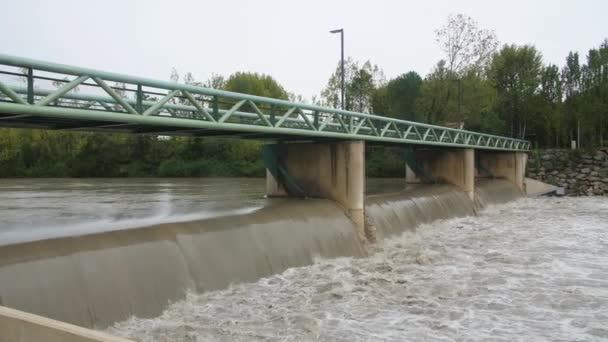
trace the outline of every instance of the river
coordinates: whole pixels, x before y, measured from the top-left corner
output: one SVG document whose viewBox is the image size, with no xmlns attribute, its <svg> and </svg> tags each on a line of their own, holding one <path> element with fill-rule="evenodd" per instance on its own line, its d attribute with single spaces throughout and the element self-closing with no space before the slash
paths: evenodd
<svg viewBox="0 0 608 342">
<path fill-rule="evenodd" d="M 82 233 L 128 227 L 142 226 L 166 221 L 187 220 L 225 214 L 235 211 L 258 207 L 264 204 L 264 179 L 202 178 L 198 179 L 160 178 L 125 178 L 105 179 L 101 178 L 81 179 L 27 179 L 0 179 L 0 244 L 12 243 L 40 237 Z"/>
<path fill-rule="evenodd" d="M 234 285 L 226 290 L 189 295 L 187 299 L 171 305 L 161 316 L 153 319 L 132 318 L 111 328 L 110 332 L 144 341 L 466 341 L 603 341 L 608 340 L 608 200 L 597 198 L 524 198 L 508 204 L 487 208 L 477 216 L 439 221 L 419 227 L 417 231 L 384 241 L 370 257 L 319 260 L 312 266 L 294 268 L 251 284 Z"/>
<path fill-rule="evenodd" d="M 602 341 L 608 338 L 608 201 L 603 197 L 584 198 L 524 198 L 505 204 L 487 207 L 472 216 L 434 221 L 380 241 L 366 257 L 317 258 L 312 265 L 293 268 L 254 282 L 231 285 L 228 289 L 189 294 L 171 305 L 155 318 L 131 318 L 104 329 L 112 333 L 142 341 L 511 341 Z M 162 222 L 189 221 L 219 216 L 242 215 L 266 206 L 273 200 L 263 199 L 264 182 L 260 179 L 14 179 L 0 181 L 0 246 L 44 238 L 78 235 L 144 226 Z M 7 262 L 3 275 L 26 275 L 40 284 L 40 298 L 66 303 L 73 288 L 58 291 L 63 278 L 47 278 L 58 271 L 69 276 L 74 263 L 91 275 L 94 265 L 103 265 L 91 280 L 104 278 L 105 257 L 130 250 L 135 253 L 151 243 L 136 244 L 126 249 L 111 245 L 100 250 L 101 239 L 94 241 L 95 249 L 74 246 L 74 257 L 59 255 L 50 259 L 47 245 L 41 255 Z M 399 180 L 369 180 L 369 193 L 399 190 L 403 186 Z M 36 294 L 19 290 L 20 278 L 10 278 L 6 284 L 17 300 L 28 306 L 27 297 Z M 373 212 L 389 212 L 391 207 L 379 208 L 386 198 L 375 198 Z M 104 296 L 91 293 L 89 305 L 101 306 Z M 153 254 L 134 255 L 139 263 Z M 154 269 L 148 273 L 137 272 L 153 281 Z M 44 277 L 35 277 L 31 270 L 45 271 Z M 392 200 L 388 202 L 400 214 L 403 210 Z M 313 204 L 319 209 L 333 210 L 323 203 Z M 171 280 L 170 269 L 163 269 L 162 276 Z M 101 291 L 112 283 L 90 287 Z M 39 305 L 40 299 L 32 299 L 32 311 Z M 433 191 L 427 197 L 440 199 Z M 431 203 L 424 199 L 419 208 Z"/>
<path fill-rule="evenodd" d="M 50 237 L 62 236 L 136 227 L 166 222 L 186 221 L 245 212 L 267 205 L 268 200 L 264 198 L 265 180 L 257 178 L 120 178 L 4 179 L 0 179 L 0 245 Z M 404 184 L 398 179 L 369 179 L 368 184 L 368 194 L 403 188 Z"/>
</svg>

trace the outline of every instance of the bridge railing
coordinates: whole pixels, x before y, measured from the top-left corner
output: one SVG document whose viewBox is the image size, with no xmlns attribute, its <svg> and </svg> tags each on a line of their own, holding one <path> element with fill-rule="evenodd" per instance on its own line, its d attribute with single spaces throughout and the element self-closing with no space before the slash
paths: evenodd
<svg viewBox="0 0 608 342">
<path fill-rule="evenodd" d="M 301 136 L 365 140 L 390 143 L 415 144 L 505 150 L 527 150 L 530 146 L 528 141 L 420 123 L 373 115 L 220 90 L 195 85 L 149 79 L 60 64 L 51 63 L 0 54 L 0 73 L 21 80 L 15 84 L 0 80 L 0 113 L 22 116 L 43 116 L 89 120 L 94 122 L 90 128 L 105 127 L 98 121 L 121 122 L 125 125 L 177 126 L 185 129 L 200 129 L 203 136 L 207 130 L 261 133 L 270 136 Z M 57 125 L 56 129 L 81 128 L 68 125 Z"/>
</svg>

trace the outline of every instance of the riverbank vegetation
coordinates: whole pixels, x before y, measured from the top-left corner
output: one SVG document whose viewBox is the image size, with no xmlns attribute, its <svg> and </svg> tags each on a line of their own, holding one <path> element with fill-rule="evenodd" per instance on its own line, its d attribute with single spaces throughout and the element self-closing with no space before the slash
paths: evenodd
<svg viewBox="0 0 608 342">
<path fill-rule="evenodd" d="M 564 65 L 544 64 L 541 52 L 532 45 L 500 44 L 493 31 L 481 28 L 467 15 L 449 16 L 447 23 L 436 31 L 436 38 L 445 55 L 429 74 L 423 77 L 415 71 L 408 71 L 388 81 L 381 68 L 368 61 L 362 64 L 349 57 L 346 62 L 346 108 L 350 110 L 515 137 L 530 140 L 536 148 L 568 148 L 573 140 L 586 149 L 605 145 L 608 137 L 608 38 L 583 56 L 574 51 L 565 56 Z M 144 176 L 264 176 L 264 170 L 260 156 L 261 142 L 211 138 L 163 137 L 140 135 L 105 134 L 17 129 L 0 129 L 0 177 L 103 177 Z M 302 97 L 290 93 L 270 76 L 248 72 L 238 72 L 226 78 L 215 75 L 205 82 L 195 80 L 190 72 L 181 76 L 173 69 L 170 80 L 262 96 L 306 102 Z M 402 155 L 398 150 L 380 147 L 368 147 L 368 176 L 402 176 L 404 171 Z M 319 95 L 307 102 L 338 108 L 340 104 L 340 75 L 338 66 Z"/>
</svg>

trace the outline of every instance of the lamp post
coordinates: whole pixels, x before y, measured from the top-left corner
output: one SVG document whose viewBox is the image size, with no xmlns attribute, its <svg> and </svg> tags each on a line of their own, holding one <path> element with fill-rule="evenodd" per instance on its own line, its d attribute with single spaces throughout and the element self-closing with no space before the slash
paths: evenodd
<svg viewBox="0 0 608 342">
<path fill-rule="evenodd" d="M 344 60 L 344 30 L 342 29 L 335 29 L 337 30 L 332 30 L 329 32 L 333 34 L 338 33 L 340 33 L 341 45 L 341 109 L 345 111 L 345 81 Z"/>
<path fill-rule="evenodd" d="M 462 107 L 462 81 L 460 78 L 457 80 L 458 88 L 458 111 L 459 119 L 461 120 L 461 124 L 465 123 L 464 122 L 464 118 L 462 116 L 461 105 Z"/>
<path fill-rule="evenodd" d="M 451 81 L 456 82 L 457 82 L 457 86 L 458 106 L 458 118 L 460 121 L 459 125 L 463 125 L 464 121 L 464 119 L 462 116 L 461 108 L 462 102 L 462 82 L 461 78 L 457 78 L 459 79 L 454 79 Z"/>
</svg>

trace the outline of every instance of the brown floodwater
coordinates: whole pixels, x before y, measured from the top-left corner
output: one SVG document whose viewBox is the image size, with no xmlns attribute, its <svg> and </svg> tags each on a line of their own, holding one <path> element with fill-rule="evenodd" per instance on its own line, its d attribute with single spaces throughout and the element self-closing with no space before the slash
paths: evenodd
<svg viewBox="0 0 608 342">
<path fill-rule="evenodd" d="M 334 340 L 343 333 L 347 340 L 365 340 L 379 336 L 343 326 L 364 323 L 327 316 L 310 316 L 294 307 L 289 310 L 291 303 L 308 311 L 306 298 L 316 301 L 316 311 L 347 294 L 332 290 L 344 286 L 355 291 L 369 291 L 367 300 L 356 296 L 360 303 L 370 302 L 370 318 L 383 309 L 372 303 L 382 300 L 374 287 L 376 277 L 360 279 L 363 283 L 337 285 L 336 280 L 370 273 L 366 265 L 376 268 L 378 252 L 405 256 L 403 268 L 412 260 L 426 264 L 436 254 L 418 255 L 417 247 L 402 240 L 419 241 L 417 227 L 455 219 L 476 217 L 489 207 L 518 199 L 523 195 L 505 180 L 483 180 L 478 182 L 475 203 L 455 187 L 447 185 L 422 185 L 406 187 L 401 179 L 372 179 L 367 182 L 366 212 L 378 243 L 369 247 L 359 241 L 353 224 L 335 202 L 319 199 L 265 199 L 263 179 L 150 179 L 24 179 L 0 180 L 0 296 L 0 304 L 84 326 L 103 329 L 117 323 L 111 332 L 147 341 L 164 340 L 230 339 L 235 336 L 247 341 L 273 339 L 309 340 L 309 328 L 320 340 Z M 246 310 L 242 305 L 251 304 L 251 313 L 260 309 L 255 299 L 246 297 L 249 290 L 253 296 L 261 295 L 245 287 L 233 297 L 222 290 L 244 283 L 269 285 L 262 279 L 269 279 L 281 287 L 270 286 L 267 292 L 290 296 L 294 300 L 284 299 L 285 326 L 268 316 L 258 324 L 247 320 L 248 329 L 216 329 L 215 325 L 235 320 L 233 309 Z M 317 298 L 294 280 L 294 290 L 300 288 L 305 297 L 285 291 L 282 280 L 293 276 L 308 282 L 325 294 Z M 227 298 L 224 304 L 217 301 L 216 292 Z M 204 317 L 204 325 L 193 324 L 197 317 Z M 389 329 L 386 336 L 405 336 Z M 220 313 L 206 305 L 224 306 Z M 217 319 L 215 323 L 206 315 L 212 312 Z M 423 303 L 417 310 L 430 310 Z M 392 247 L 406 248 L 403 254 Z M 273 301 L 269 308 L 282 305 Z M 360 307 L 352 302 L 354 313 Z M 277 328 L 273 333 L 264 326 Z"/>
</svg>

